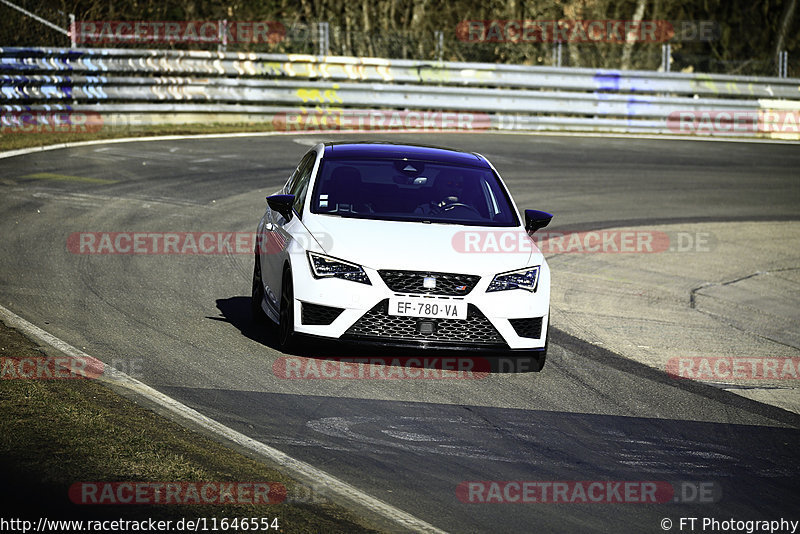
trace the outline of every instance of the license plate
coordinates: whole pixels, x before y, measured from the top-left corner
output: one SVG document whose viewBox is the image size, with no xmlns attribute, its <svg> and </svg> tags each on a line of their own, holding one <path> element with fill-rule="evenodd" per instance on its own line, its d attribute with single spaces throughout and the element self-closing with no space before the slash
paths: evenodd
<svg viewBox="0 0 800 534">
<path fill-rule="evenodd" d="M 449 319 L 466 320 L 468 304 L 464 301 L 437 299 L 409 298 L 400 298 L 394 297 L 389 299 L 389 315 L 445 319 Z"/>
</svg>

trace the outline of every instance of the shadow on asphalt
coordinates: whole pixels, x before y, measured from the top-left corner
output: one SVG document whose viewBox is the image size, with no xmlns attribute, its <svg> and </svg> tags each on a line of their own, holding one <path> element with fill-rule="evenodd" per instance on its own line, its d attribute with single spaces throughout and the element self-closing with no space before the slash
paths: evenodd
<svg viewBox="0 0 800 534">
<path fill-rule="evenodd" d="M 538 370 L 538 361 L 535 357 L 523 356 L 508 356 L 489 353 L 480 353 L 434 348 L 368 347 L 338 342 L 328 342 L 303 339 L 291 354 L 307 358 L 338 361 L 365 360 L 383 365 L 418 368 L 469 370 L 475 373 L 530 373 Z M 216 300 L 216 305 L 223 317 L 206 317 L 209 319 L 228 322 L 235 327 L 246 337 L 279 352 L 277 340 L 277 328 L 268 324 L 256 324 L 251 316 L 249 295 Z"/>
</svg>

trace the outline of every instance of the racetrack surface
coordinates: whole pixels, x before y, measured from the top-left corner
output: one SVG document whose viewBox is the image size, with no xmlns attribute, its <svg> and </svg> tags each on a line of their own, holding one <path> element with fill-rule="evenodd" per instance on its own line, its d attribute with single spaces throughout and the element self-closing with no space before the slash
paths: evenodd
<svg viewBox="0 0 800 534">
<path fill-rule="evenodd" d="M 359 139 L 364 136 L 280 136 L 174 140 L 86 146 L 14 157 L 0 161 L 0 303 L 42 328 L 224 424 L 308 462 L 444 530 L 456 532 L 525 531 L 661 532 L 660 519 L 692 516 L 725 519 L 799 519 L 795 502 L 800 493 L 796 449 L 800 439 L 800 416 L 700 384 L 673 380 L 660 372 L 560 332 L 554 323 L 547 365 L 543 373 L 503 373 L 476 380 L 284 380 L 273 375 L 273 363 L 280 357 L 269 334 L 253 327 L 248 314 L 253 255 L 88 255 L 69 252 L 66 241 L 73 232 L 194 232 L 253 231 L 265 205 L 264 197 L 280 187 L 313 140 Z M 520 208 L 538 208 L 555 214 L 552 229 L 593 228 L 712 221 L 795 221 L 800 219 L 800 151 L 796 145 L 700 142 L 515 135 L 394 135 L 390 140 L 420 142 L 482 152 L 498 169 Z M 722 492 L 712 504 L 465 504 L 455 494 L 460 482 L 489 480 L 568 481 L 657 481 L 711 483 Z"/>
</svg>

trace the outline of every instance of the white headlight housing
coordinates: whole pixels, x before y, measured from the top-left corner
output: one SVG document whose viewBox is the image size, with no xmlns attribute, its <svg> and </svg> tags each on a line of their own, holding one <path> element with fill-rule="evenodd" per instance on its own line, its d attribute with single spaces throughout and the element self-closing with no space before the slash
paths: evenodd
<svg viewBox="0 0 800 534">
<path fill-rule="evenodd" d="M 487 288 L 486 292 L 492 292 L 519 289 L 535 292 L 537 288 L 540 266 L 535 266 L 505 273 L 497 274 Z"/>
</svg>

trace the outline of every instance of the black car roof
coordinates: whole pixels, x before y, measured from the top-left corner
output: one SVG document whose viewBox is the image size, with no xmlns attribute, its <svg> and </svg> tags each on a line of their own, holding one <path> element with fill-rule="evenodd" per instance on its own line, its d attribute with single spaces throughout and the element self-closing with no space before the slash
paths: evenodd
<svg viewBox="0 0 800 534">
<path fill-rule="evenodd" d="M 421 145 L 401 144 L 386 142 L 344 142 L 340 143 L 325 143 L 324 159 L 395 159 L 400 160 L 404 159 L 446 163 L 489 168 L 488 163 L 480 156 L 476 154 L 447 148 Z"/>
</svg>

